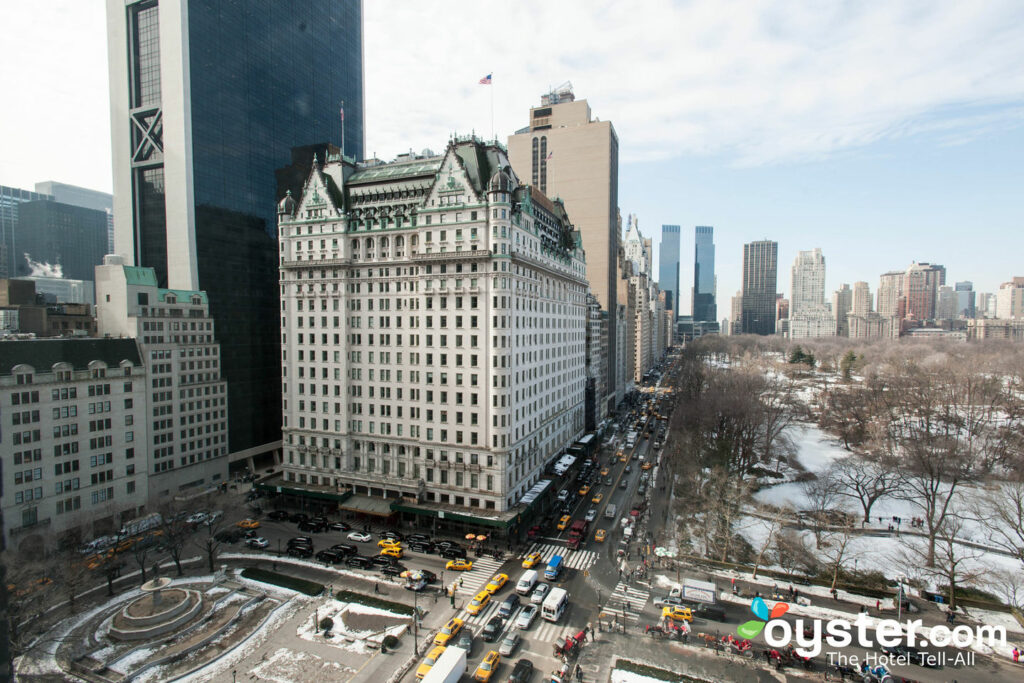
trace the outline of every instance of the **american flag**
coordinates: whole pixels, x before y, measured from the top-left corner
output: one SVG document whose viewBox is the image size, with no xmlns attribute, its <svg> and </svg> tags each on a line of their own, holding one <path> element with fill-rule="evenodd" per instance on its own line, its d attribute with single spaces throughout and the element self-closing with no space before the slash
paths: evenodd
<svg viewBox="0 0 1024 683">
<path fill-rule="evenodd" d="M 488 85 L 492 84 L 492 74 L 489 74 L 479 80 L 479 84 Z"/>
<path fill-rule="evenodd" d="M 545 160 L 547 161 L 551 159 L 553 156 L 553 151 L 551 152 L 549 152 Z"/>
<path fill-rule="evenodd" d="M 343 101 L 340 105 L 340 119 L 343 123 L 344 119 L 344 106 Z"/>
</svg>

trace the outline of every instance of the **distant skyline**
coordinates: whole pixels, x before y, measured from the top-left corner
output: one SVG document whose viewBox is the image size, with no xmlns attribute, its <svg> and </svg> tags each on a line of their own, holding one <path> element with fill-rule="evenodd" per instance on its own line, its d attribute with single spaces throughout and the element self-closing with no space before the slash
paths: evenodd
<svg viewBox="0 0 1024 683">
<path fill-rule="evenodd" d="M 827 295 L 844 283 L 866 280 L 875 291 L 880 273 L 921 261 L 946 265 L 949 281 L 972 280 L 977 291 L 994 291 L 1000 283 L 1024 272 L 1024 206 L 1019 198 L 1024 176 L 1019 150 L 1024 149 L 1024 5 L 1016 2 L 952 3 L 909 2 L 802 5 L 700 0 L 682 5 L 660 0 L 637 7 L 609 2 L 519 3 L 501 8 L 500 23 L 532 27 L 521 39 L 424 44 L 423 26 L 454 16 L 466 35 L 486 33 L 499 16 L 467 1 L 404 3 L 394 0 L 365 2 L 367 155 L 388 159 L 405 150 L 441 149 L 452 132 L 491 135 L 490 97 L 494 102 L 494 132 L 500 141 L 526 124 L 528 111 L 549 88 L 569 79 L 599 118 L 612 120 L 620 139 L 620 208 L 639 216 L 641 232 L 659 242 L 661 224 L 681 224 L 680 301 L 689 309 L 694 225 L 714 225 L 719 312 L 740 287 L 743 243 L 766 238 L 779 242 L 779 264 L 791 263 L 797 251 L 821 247 L 828 262 Z M 0 87 L 16 105 L 0 109 L 0 184 L 31 189 L 36 182 L 51 179 L 108 192 L 112 188 L 104 3 L 56 0 L 23 3 L 1 0 L 9 29 L 0 48 Z M 490 72 L 493 86 L 477 85 Z M 408 106 L 394 107 L 396 92 Z"/>
</svg>

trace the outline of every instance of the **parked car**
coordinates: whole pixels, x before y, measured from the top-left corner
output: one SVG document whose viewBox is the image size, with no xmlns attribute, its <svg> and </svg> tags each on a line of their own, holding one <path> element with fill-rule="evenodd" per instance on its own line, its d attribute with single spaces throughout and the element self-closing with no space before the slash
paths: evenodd
<svg viewBox="0 0 1024 683">
<path fill-rule="evenodd" d="M 414 533 L 407 536 L 406 540 L 411 543 L 412 542 L 424 542 L 429 543 L 430 539 L 429 535 L 421 533 Z"/>
<path fill-rule="evenodd" d="M 289 513 L 284 510 L 274 510 L 269 513 L 268 516 L 269 519 L 277 521 L 285 521 L 289 519 Z"/>
<path fill-rule="evenodd" d="M 344 532 L 350 530 L 352 527 L 344 522 L 338 521 L 329 524 L 329 527 L 331 530 Z"/>
<path fill-rule="evenodd" d="M 429 554 L 434 552 L 435 548 L 433 544 L 428 542 L 421 541 L 417 542 L 411 542 L 409 547 L 411 551 L 422 553 Z"/>
<path fill-rule="evenodd" d="M 291 522 L 296 523 L 309 520 L 310 516 L 304 513 L 296 512 L 295 513 L 291 513 L 288 519 Z"/>
<path fill-rule="evenodd" d="M 501 633 L 503 626 L 503 619 L 498 616 L 494 616 L 488 621 L 483 630 L 481 636 L 485 642 L 494 642 Z"/>
<path fill-rule="evenodd" d="M 347 539 L 358 542 L 368 542 L 372 541 L 372 536 L 368 533 L 356 531 L 348 534 Z"/>
<path fill-rule="evenodd" d="M 397 559 L 391 556 L 385 555 L 377 555 L 370 558 L 372 565 L 380 567 L 396 564 L 397 563 Z"/>
<path fill-rule="evenodd" d="M 398 576 L 407 571 L 407 567 L 397 562 L 396 564 L 382 566 L 380 572 L 386 576 Z"/>
<path fill-rule="evenodd" d="M 433 583 L 437 581 L 438 577 L 434 572 L 424 569 L 419 571 L 423 579 L 424 580 L 429 583 Z"/>
<path fill-rule="evenodd" d="M 330 549 L 341 553 L 347 556 L 348 555 L 357 554 L 359 549 L 355 546 L 350 544 L 334 544 Z"/>
<path fill-rule="evenodd" d="M 401 542 L 404 540 L 404 536 L 401 534 L 395 531 L 388 530 L 380 534 L 381 538 L 386 538 Z"/>
<path fill-rule="evenodd" d="M 230 544 L 236 543 L 242 539 L 244 534 L 241 530 L 228 528 L 230 529 L 222 529 L 214 534 L 214 538 L 218 541 Z"/>
<path fill-rule="evenodd" d="M 530 603 L 524 606 L 517 619 L 515 624 L 516 628 L 525 630 L 530 628 L 530 627 L 540 611 L 538 605 Z"/>
<path fill-rule="evenodd" d="M 516 631 L 512 631 L 504 638 L 498 650 L 499 654 L 506 657 L 511 655 L 514 650 L 518 647 L 522 640 L 520 634 Z"/>
<path fill-rule="evenodd" d="M 441 557 L 447 559 L 464 559 L 468 556 L 464 549 L 457 547 L 448 547 L 440 552 Z"/>
<path fill-rule="evenodd" d="M 288 544 L 289 547 L 299 545 L 313 546 L 313 540 L 311 537 L 301 536 L 289 539 Z"/>
<path fill-rule="evenodd" d="M 209 516 L 206 512 L 202 511 L 198 511 L 189 516 L 186 521 L 189 524 L 193 526 L 197 526 L 207 520 Z"/>
<path fill-rule="evenodd" d="M 289 556 L 301 558 L 308 558 L 313 556 L 313 548 L 309 546 L 299 545 L 288 547 L 287 553 Z"/>
<path fill-rule="evenodd" d="M 322 532 L 327 528 L 322 522 L 315 520 L 306 520 L 298 523 L 297 527 L 299 531 L 305 532 L 318 533 Z"/>
<path fill-rule="evenodd" d="M 254 538 L 250 538 L 246 540 L 246 546 L 257 549 L 264 549 L 269 547 L 269 541 L 262 537 L 256 537 Z"/>
<path fill-rule="evenodd" d="M 462 547 L 458 543 L 448 540 L 442 540 L 435 543 L 436 547 L 443 550 L 444 549 L 452 547 L 458 548 Z"/>
<path fill-rule="evenodd" d="M 332 550 L 327 550 L 322 550 L 316 554 L 316 559 L 319 561 L 332 564 L 337 564 L 345 560 L 345 554 Z"/>
<path fill-rule="evenodd" d="M 357 555 L 352 555 L 346 561 L 346 565 L 353 568 L 368 569 L 372 567 L 373 563 L 369 557 Z"/>
</svg>

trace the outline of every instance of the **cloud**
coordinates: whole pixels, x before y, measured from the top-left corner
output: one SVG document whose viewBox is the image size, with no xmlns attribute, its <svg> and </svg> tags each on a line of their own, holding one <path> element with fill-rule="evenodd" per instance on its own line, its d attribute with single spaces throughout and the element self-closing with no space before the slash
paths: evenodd
<svg viewBox="0 0 1024 683">
<path fill-rule="evenodd" d="M 960 3 L 764 3 L 705 0 L 683 3 L 655 0 L 640 3 L 559 1 L 504 4 L 449 0 L 417 3 L 376 0 L 365 3 L 367 148 L 385 158 L 411 148 L 440 147 L 451 132 L 491 135 L 491 96 L 494 108 L 494 130 L 500 140 L 527 123 L 528 110 L 548 88 L 571 79 L 577 96 L 589 100 L 595 116 L 612 120 L 619 135 L 623 161 L 653 160 L 690 155 L 723 155 L 739 165 L 760 165 L 822 158 L 883 140 L 937 132 L 952 144 L 1017 124 L 1024 95 L 1023 4 L 1012 2 Z M 494 86 L 475 85 L 479 77 L 494 72 Z"/>
</svg>

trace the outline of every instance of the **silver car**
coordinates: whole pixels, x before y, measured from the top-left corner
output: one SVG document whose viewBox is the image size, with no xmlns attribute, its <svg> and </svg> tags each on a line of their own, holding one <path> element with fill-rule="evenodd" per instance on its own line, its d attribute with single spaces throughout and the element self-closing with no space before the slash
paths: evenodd
<svg viewBox="0 0 1024 683">
<path fill-rule="evenodd" d="M 502 642 L 498 651 L 501 656 L 506 657 L 510 656 L 512 653 L 518 646 L 521 641 L 521 637 L 516 631 L 512 631 Z"/>
<path fill-rule="evenodd" d="M 515 627 L 519 629 L 525 630 L 529 629 L 539 612 L 539 607 L 535 604 L 529 604 L 524 606 L 515 623 Z"/>
<path fill-rule="evenodd" d="M 594 508 L 590 508 L 586 514 L 585 519 L 587 522 L 591 522 L 595 520 L 597 516 L 597 510 Z"/>
<path fill-rule="evenodd" d="M 550 589 L 550 585 L 546 583 L 541 583 L 532 591 L 530 602 L 533 604 L 541 604 Z"/>
</svg>

